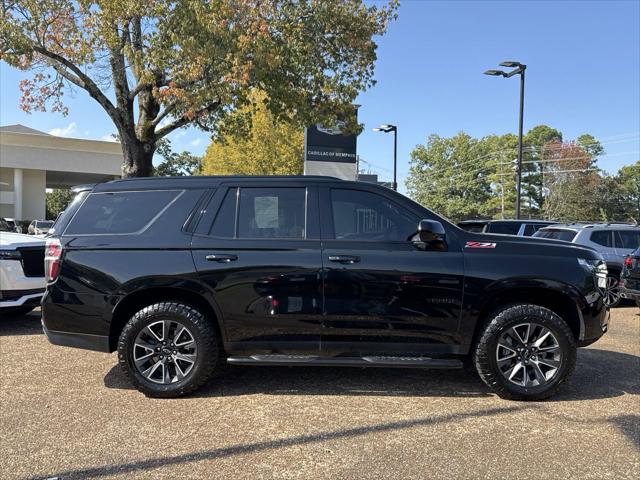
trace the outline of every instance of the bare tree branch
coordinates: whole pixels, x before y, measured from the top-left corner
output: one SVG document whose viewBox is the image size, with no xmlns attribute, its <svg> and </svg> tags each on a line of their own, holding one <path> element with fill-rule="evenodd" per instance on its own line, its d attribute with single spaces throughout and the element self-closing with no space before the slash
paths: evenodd
<svg viewBox="0 0 640 480">
<path fill-rule="evenodd" d="M 80 68 L 65 58 L 38 45 L 33 45 L 33 50 L 51 61 L 51 65 L 58 73 L 71 82 L 87 91 L 91 97 L 95 99 L 105 110 L 116 124 L 119 125 L 121 120 L 118 111 L 111 101 L 107 98 L 91 78 L 86 75 Z M 67 69 L 74 73 L 69 73 L 66 69 Z"/>
<path fill-rule="evenodd" d="M 186 125 L 194 121 L 194 118 L 197 118 L 205 114 L 210 113 L 218 109 L 221 105 L 219 101 L 216 101 L 209 104 L 205 107 L 195 112 L 194 116 L 184 114 L 180 117 L 169 124 L 156 131 L 156 138 L 159 139 L 165 136 L 173 131 Z"/>
</svg>

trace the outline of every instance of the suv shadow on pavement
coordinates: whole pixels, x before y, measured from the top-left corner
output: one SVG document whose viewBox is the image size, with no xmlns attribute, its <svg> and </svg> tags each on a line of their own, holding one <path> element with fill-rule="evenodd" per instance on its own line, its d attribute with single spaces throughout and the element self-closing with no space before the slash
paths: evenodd
<svg viewBox="0 0 640 480">
<path fill-rule="evenodd" d="M 449 397 L 491 397 L 491 392 L 475 374 L 466 370 L 426 370 L 378 368 L 374 369 L 315 367 L 246 367 L 228 366 L 198 392 L 188 398 L 237 396 L 257 394 L 282 395 L 342 395 L 424 397 L 436 396 Z M 637 373 L 640 366 L 640 356 L 592 348 L 578 350 L 577 372 L 550 402 L 592 400 L 617 397 L 626 394 L 640 395 L 640 386 L 637 382 Z M 105 387 L 115 389 L 134 389 L 117 364 L 104 377 Z"/>
</svg>

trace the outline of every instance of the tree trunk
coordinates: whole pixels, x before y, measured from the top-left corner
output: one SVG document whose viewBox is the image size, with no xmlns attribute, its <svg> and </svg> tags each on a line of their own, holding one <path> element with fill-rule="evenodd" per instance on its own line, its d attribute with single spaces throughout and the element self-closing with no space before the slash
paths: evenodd
<svg viewBox="0 0 640 480">
<path fill-rule="evenodd" d="M 141 142 L 134 135 L 126 134 L 120 134 L 121 145 L 123 153 L 122 174 L 123 178 L 134 177 L 144 177 L 153 176 L 153 166 L 152 162 L 156 147 L 155 142 Z"/>
</svg>

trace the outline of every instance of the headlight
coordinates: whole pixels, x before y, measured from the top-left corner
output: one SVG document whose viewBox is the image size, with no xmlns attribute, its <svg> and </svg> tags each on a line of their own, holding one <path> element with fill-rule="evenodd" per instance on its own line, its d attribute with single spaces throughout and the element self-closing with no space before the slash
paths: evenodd
<svg viewBox="0 0 640 480">
<path fill-rule="evenodd" d="M 21 255 L 19 251 L 15 250 L 0 250 L 0 260 L 21 260 Z"/>
</svg>

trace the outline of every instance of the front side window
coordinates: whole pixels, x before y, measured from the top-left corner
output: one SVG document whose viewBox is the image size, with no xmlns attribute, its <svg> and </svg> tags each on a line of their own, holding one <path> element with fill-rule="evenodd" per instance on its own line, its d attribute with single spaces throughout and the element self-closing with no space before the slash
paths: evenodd
<svg viewBox="0 0 640 480">
<path fill-rule="evenodd" d="M 306 193 L 305 188 L 241 188 L 240 193 L 238 217 L 238 238 L 268 238 L 291 239 L 304 239 L 306 226 Z"/>
<path fill-rule="evenodd" d="M 415 215 L 380 195 L 364 191 L 343 189 L 332 189 L 331 194 L 334 234 L 335 239 L 343 240 L 378 241 L 382 240 L 389 241 L 405 241 L 417 231 L 417 225 L 419 220 Z"/>
<path fill-rule="evenodd" d="M 591 233 L 590 240 L 595 243 L 602 246 L 608 247 L 612 247 L 611 231 L 597 231 Z"/>
<path fill-rule="evenodd" d="M 640 231 L 625 230 L 615 231 L 616 239 L 616 245 L 618 248 L 629 249 L 636 249 L 640 244 Z"/>
<path fill-rule="evenodd" d="M 93 193 L 89 195 L 70 222 L 65 231 L 66 235 L 124 234 L 136 233 L 147 227 L 180 193 L 179 191 L 137 191 L 98 193 Z"/>
</svg>

